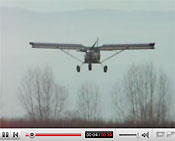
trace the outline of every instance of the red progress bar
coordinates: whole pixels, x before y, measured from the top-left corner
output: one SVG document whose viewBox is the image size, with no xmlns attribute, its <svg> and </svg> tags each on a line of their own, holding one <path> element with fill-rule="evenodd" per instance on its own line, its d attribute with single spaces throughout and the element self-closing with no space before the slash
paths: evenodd
<svg viewBox="0 0 175 141">
<path fill-rule="evenodd" d="M 56 133 L 57 134 L 51 133 L 36 133 L 35 136 L 81 136 L 81 134 L 73 133 L 68 133 L 70 134 L 66 133 L 58 133 L 60 134 Z"/>
<path fill-rule="evenodd" d="M 81 133 L 36 133 L 35 136 L 81 136 Z M 26 137 L 29 137 L 29 134 L 26 134 Z"/>
</svg>

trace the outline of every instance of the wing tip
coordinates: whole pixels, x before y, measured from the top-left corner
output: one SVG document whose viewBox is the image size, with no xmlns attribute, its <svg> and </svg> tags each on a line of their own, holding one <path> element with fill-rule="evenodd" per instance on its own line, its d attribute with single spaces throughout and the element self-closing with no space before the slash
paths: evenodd
<svg viewBox="0 0 175 141">
<path fill-rule="evenodd" d="M 35 47 L 33 45 L 35 44 L 33 42 L 29 42 L 30 46 L 31 44 L 33 49 Z"/>
<path fill-rule="evenodd" d="M 151 49 L 155 49 L 155 43 L 151 43 L 149 45 L 153 48 Z"/>
</svg>

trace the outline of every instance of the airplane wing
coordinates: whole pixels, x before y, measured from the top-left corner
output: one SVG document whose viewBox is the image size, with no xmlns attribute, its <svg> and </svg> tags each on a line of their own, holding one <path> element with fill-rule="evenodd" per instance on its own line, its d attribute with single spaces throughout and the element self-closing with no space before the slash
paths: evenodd
<svg viewBox="0 0 175 141">
<path fill-rule="evenodd" d="M 102 51 L 106 51 L 121 50 L 133 50 L 148 49 L 154 49 L 154 47 L 155 43 L 148 43 L 146 44 L 105 44 L 101 46 L 97 47 L 98 48 Z"/>
<path fill-rule="evenodd" d="M 86 47 L 81 44 L 71 44 L 57 43 L 43 43 L 33 42 L 28 43 L 33 46 L 32 47 L 32 48 L 36 48 L 51 49 L 58 49 L 73 50 L 78 50 L 76 51 L 86 50 Z"/>
</svg>

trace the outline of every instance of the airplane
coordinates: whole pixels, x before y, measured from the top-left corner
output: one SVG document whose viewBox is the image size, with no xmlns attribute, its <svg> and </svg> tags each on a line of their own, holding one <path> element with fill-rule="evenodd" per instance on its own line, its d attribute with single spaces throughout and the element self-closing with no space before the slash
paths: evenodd
<svg viewBox="0 0 175 141">
<path fill-rule="evenodd" d="M 82 63 L 79 67 L 79 64 L 76 68 L 77 72 L 80 72 L 80 68 L 81 68 L 83 64 L 88 64 L 88 70 L 91 71 L 92 69 L 92 64 L 101 64 L 105 73 L 107 72 L 108 68 L 106 65 L 104 67 L 103 64 L 104 62 L 110 59 L 116 55 L 126 50 L 135 50 L 150 49 L 154 49 L 155 43 L 151 43 L 133 44 L 104 44 L 100 46 L 98 46 L 98 37 L 97 39 L 93 45 L 91 46 L 85 46 L 81 44 L 75 44 L 57 43 L 50 43 L 32 42 L 28 43 L 33 46 L 32 47 L 32 48 L 36 48 L 51 49 L 59 49 L 65 53 L 69 55 Z M 68 50 L 74 50 L 85 53 L 84 60 L 84 61 L 81 60 L 68 52 Z M 101 61 L 100 60 L 100 52 L 103 51 L 116 51 L 114 54 L 108 57 Z M 118 50 L 120 51 L 117 51 Z"/>
</svg>

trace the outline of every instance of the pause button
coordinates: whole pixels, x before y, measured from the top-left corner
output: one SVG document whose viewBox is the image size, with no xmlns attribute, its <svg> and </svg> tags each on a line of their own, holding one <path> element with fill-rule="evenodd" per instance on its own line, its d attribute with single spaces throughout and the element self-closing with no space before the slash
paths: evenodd
<svg viewBox="0 0 175 141">
<path fill-rule="evenodd" d="M 10 130 L 4 129 L 6 130 L 1 130 L 0 133 L 0 140 L 10 140 Z"/>
</svg>

